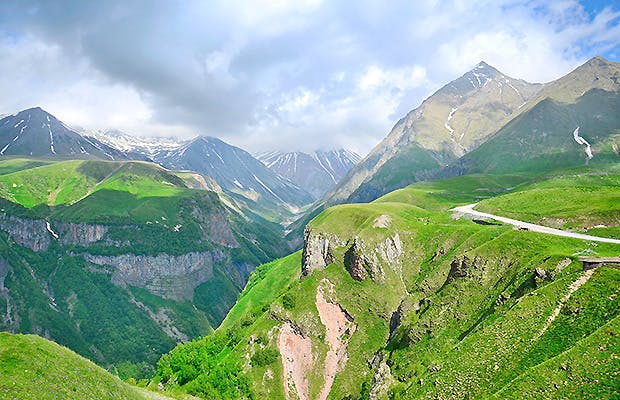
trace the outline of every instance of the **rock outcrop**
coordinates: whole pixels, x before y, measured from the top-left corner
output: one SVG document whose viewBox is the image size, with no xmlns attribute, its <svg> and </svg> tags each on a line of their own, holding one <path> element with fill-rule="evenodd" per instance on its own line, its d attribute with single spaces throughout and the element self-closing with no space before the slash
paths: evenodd
<svg viewBox="0 0 620 400">
<path fill-rule="evenodd" d="M 8 260 L 2 257 L 0 257 L 0 291 L 4 290 L 4 281 L 8 273 L 9 269 L 9 265 Z"/>
<path fill-rule="evenodd" d="M 42 220 L 27 219 L 18 217 L 4 213 L 0 213 L 0 230 L 8 233 L 15 242 L 20 245 L 28 248 L 34 251 L 42 251 L 47 250 L 51 243 L 51 235 L 46 226 L 46 222 Z"/>
<path fill-rule="evenodd" d="M 307 226 L 304 233 L 304 245 L 302 253 L 302 273 L 305 277 L 314 270 L 320 270 L 324 268 L 335 261 L 333 253 L 333 248 L 345 245 L 336 235 L 321 232 L 315 233 Z"/>
<path fill-rule="evenodd" d="M 471 260 L 468 257 L 464 256 L 462 258 L 453 260 L 450 266 L 450 270 L 448 274 L 447 283 L 451 282 L 459 278 L 468 277 L 468 270 L 472 264 Z"/>
<path fill-rule="evenodd" d="M 129 285 L 143 288 L 154 294 L 165 298 L 177 300 L 192 300 L 194 288 L 213 277 L 213 264 L 225 260 L 225 256 L 220 250 L 210 252 L 188 253 L 178 256 L 173 256 L 166 254 L 151 256 L 128 254 L 116 256 L 105 256 L 85 254 L 85 259 L 92 263 L 99 265 L 105 265 L 113 267 L 112 282 L 117 285 Z"/>
<path fill-rule="evenodd" d="M 361 281 L 368 277 L 376 281 L 385 281 L 384 267 L 388 267 L 395 271 L 400 273 L 401 264 L 400 259 L 403 253 L 403 246 L 398 233 L 377 244 L 366 243 L 358 237 L 345 241 L 334 234 L 325 232 L 314 232 L 307 226 L 304 233 L 304 245 L 302 255 L 302 275 L 306 276 L 314 270 L 320 270 L 332 263 L 336 262 L 335 249 L 350 246 L 344 251 L 343 264 L 353 279 Z"/>
<path fill-rule="evenodd" d="M 363 253 L 363 248 L 359 239 L 355 237 L 353 243 L 345 253 L 344 256 L 344 266 L 354 280 L 361 281 L 365 279 L 373 268 L 372 263 Z"/>
<path fill-rule="evenodd" d="M 65 222 L 54 222 L 54 228 L 60 239 L 60 243 L 64 245 L 70 245 L 87 246 L 103 239 L 108 231 L 108 227 L 104 225 L 96 224 L 67 223 Z"/>
</svg>

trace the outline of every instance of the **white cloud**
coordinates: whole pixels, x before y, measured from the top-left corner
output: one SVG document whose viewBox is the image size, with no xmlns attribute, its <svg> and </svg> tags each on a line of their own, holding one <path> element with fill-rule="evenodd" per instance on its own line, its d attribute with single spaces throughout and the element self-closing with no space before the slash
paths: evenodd
<svg viewBox="0 0 620 400">
<path fill-rule="evenodd" d="M 368 0 L 344 2 L 261 0 L 187 2 L 182 8 L 166 2 L 155 8 L 147 0 L 69 3 L 72 11 L 59 13 L 56 6 L 35 0 L 0 2 L 0 91 L 0 113 L 41 105 L 68 123 L 96 128 L 111 127 L 141 134 L 215 135 L 252 150 L 286 147 L 309 150 L 316 147 L 347 146 L 364 153 L 386 136 L 395 122 L 432 92 L 471 68 L 482 59 L 508 75 L 532 81 L 547 81 L 563 75 L 588 58 L 601 53 L 617 54 L 620 43 L 620 9 L 609 7 L 592 16 L 578 1 L 508 0 L 439 0 L 386 2 Z"/>
</svg>

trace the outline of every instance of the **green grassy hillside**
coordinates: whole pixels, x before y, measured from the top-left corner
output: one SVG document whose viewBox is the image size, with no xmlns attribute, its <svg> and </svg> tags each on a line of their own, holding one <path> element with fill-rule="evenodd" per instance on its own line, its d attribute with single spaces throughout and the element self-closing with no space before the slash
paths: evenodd
<svg viewBox="0 0 620 400">
<path fill-rule="evenodd" d="M 85 400 L 122 399 L 169 399 L 164 396 L 128 385 L 106 371 L 68 349 L 35 335 L 13 335 L 8 333 L 0 332 L 0 398 L 7 399 L 39 400 L 48 399 L 81 399 Z"/>
<path fill-rule="evenodd" d="M 479 147 L 461 158 L 450 171 L 464 173 L 521 173 L 540 174 L 561 168 L 591 164 L 601 164 L 620 161 L 617 151 L 618 140 L 620 132 L 620 117 L 617 111 L 620 107 L 620 94 L 616 92 L 608 92 L 598 89 L 592 89 L 577 99 L 575 103 L 563 103 L 548 99 L 543 100 L 531 109 L 515 118 Z M 573 139 L 573 132 L 579 125 L 580 135 L 592 145 L 593 158 L 588 161 L 583 147 Z"/>
<path fill-rule="evenodd" d="M 70 161 L 41 163 L 35 160 L 4 160 L 0 165 L 0 198 L 0 330 L 45 335 L 106 367 L 111 368 L 122 377 L 145 377 L 153 372 L 156 360 L 178 342 L 203 336 L 219 325 L 236 300 L 253 267 L 283 254 L 281 227 L 254 215 L 250 217 L 226 205 L 216 192 L 189 188 L 181 177 L 156 165 L 142 162 Z"/>
<path fill-rule="evenodd" d="M 508 193 L 482 201 L 476 208 L 480 210 L 525 221 L 569 230 L 584 231 L 603 236 L 618 237 L 620 224 L 620 165 L 615 164 L 610 166 L 598 166 L 565 170 L 553 173 L 543 180 L 518 186 Z"/>
<path fill-rule="evenodd" d="M 324 211 L 310 223 L 306 233 L 306 245 L 301 263 L 297 254 L 260 268 L 223 324 L 212 336 L 178 347 L 158 361 L 158 380 L 203 397 L 262 398 L 286 398 L 285 390 L 315 399 L 326 392 L 327 369 L 337 353 L 340 357 L 328 398 L 508 398 L 611 398 L 618 397 L 617 360 L 620 349 L 618 317 L 620 310 L 620 270 L 603 267 L 585 273 L 576 258 L 580 254 L 607 256 L 620 254 L 618 245 L 592 243 L 518 230 L 503 225 L 485 225 L 452 217 L 449 208 L 509 191 L 524 181 L 523 175 L 497 177 L 482 175 L 416 184 L 389 194 L 370 204 L 340 205 Z M 325 318 L 326 307 L 332 317 L 347 316 L 337 337 Z M 612 195 L 600 184 L 591 194 L 612 201 Z M 589 178 L 585 174 L 575 187 L 588 186 Z M 289 341 L 296 343 L 294 353 L 282 343 Z M 326 340 L 339 342 L 339 354 Z M 308 274 L 299 278 L 303 263 Z"/>
</svg>

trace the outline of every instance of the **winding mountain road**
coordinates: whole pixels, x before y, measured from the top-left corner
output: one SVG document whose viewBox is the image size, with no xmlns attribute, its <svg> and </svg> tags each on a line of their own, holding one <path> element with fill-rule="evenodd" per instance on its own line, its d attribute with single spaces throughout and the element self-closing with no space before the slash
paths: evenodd
<svg viewBox="0 0 620 400">
<path fill-rule="evenodd" d="M 618 239 L 607 238 L 572 232 L 565 231 L 544 226 L 521 221 L 509 218 L 499 216 L 478 211 L 473 209 L 478 203 L 456 207 L 451 210 L 457 213 L 482 218 L 486 218 L 491 219 L 515 226 L 521 229 L 564 237 L 586 240 L 600 242 L 620 244 L 620 240 Z"/>
</svg>

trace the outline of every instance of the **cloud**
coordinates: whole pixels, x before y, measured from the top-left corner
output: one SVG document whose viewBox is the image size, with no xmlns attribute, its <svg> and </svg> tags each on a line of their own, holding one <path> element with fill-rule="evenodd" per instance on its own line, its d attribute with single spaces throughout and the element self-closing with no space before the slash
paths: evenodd
<svg viewBox="0 0 620 400">
<path fill-rule="evenodd" d="M 620 9 L 609 7 L 595 9 L 576 1 L 508 0 L 385 2 L 367 0 L 334 2 L 311 0 L 292 2 L 282 0 L 186 2 L 162 2 L 111 0 L 105 2 L 6 0 L 0 3 L 0 65 L 2 98 L 0 112 L 10 112 L 35 105 L 41 105 L 68 123 L 95 128 L 113 127 L 144 135 L 214 135 L 251 150 L 282 148 L 305 150 L 343 146 L 365 153 L 386 135 L 395 122 L 431 93 L 483 60 L 510 75 L 532 81 L 547 81 L 560 76 L 596 54 L 618 57 L 620 40 Z"/>
</svg>

